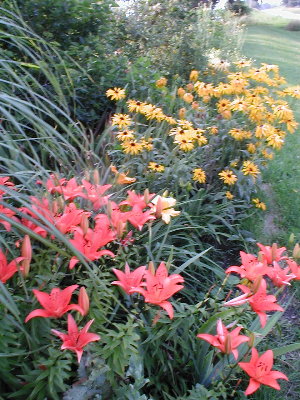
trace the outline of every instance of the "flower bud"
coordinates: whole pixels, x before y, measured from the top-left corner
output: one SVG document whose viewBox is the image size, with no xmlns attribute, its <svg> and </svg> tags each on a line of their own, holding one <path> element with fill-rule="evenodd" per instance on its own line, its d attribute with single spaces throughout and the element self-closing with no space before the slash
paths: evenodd
<svg viewBox="0 0 300 400">
<path fill-rule="evenodd" d="M 300 248 L 299 243 L 296 243 L 296 244 L 293 250 L 293 258 L 296 259 L 300 259 Z"/>
<path fill-rule="evenodd" d="M 87 293 L 85 287 L 81 287 L 79 293 L 78 301 L 78 305 L 81 307 L 84 312 L 83 316 L 84 316 L 88 313 L 89 309 L 90 301 L 89 303 L 89 298 Z"/>
<path fill-rule="evenodd" d="M 192 103 L 192 102 L 194 98 L 192 94 L 190 93 L 185 93 L 183 96 L 183 100 L 188 103 Z"/>
<path fill-rule="evenodd" d="M 177 94 L 178 96 L 182 98 L 184 96 L 185 92 L 185 90 L 184 89 L 180 87 L 179 89 L 178 87 Z"/>
<path fill-rule="evenodd" d="M 199 108 L 199 103 L 195 101 L 193 101 L 192 104 L 192 108 L 196 110 L 197 109 Z"/>
<path fill-rule="evenodd" d="M 225 350 L 226 355 L 227 354 L 230 354 L 232 351 L 232 339 L 230 334 L 228 334 L 225 338 L 224 346 Z"/>
<path fill-rule="evenodd" d="M 178 114 L 180 119 L 184 119 L 185 118 L 186 110 L 184 107 L 182 108 L 180 108 L 178 112 Z"/>
<path fill-rule="evenodd" d="M 156 204 L 155 210 L 155 214 L 156 218 L 160 218 L 162 215 L 163 208 L 163 204 L 161 196 L 159 196 Z"/>
<path fill-rule="evenodd" d="M 151 274 L 155 275 L 155 267 L 153 261 L 150 261 L 148 265 L 148 269 L 151 273 Z"/>
<path fill-rule="evenodd" d="M 277 250 L 278 248 L 277 243 L 273 243 L 272 246 L 271 254 L 272 256 L 272 262 L 275 261 L 276 261 L 277 255 Z"/>
<path fill-rule="evenodd" d="M 164 77 L 162 77 L 156 81 L 156 86 L 157 88 L 161 88 L 165 87 L 167 83 L 167 79 Z"/>
<path fill-rule="evenodd" d="M 188 83 L 186 87 L 189 92 L 192 92 L 194 89 L 194 85 L 191 83 L 189 83 L 189 85 Z"/>
<path fill-rule="evenodd" d="M 149 202 L 149 189 L 147 188 L 144 192 L 144 200 L 147 205 Z"/>
<path fill-rule="evenodd" d="M 255 294 L 256 294 L 259 289 L 261 285 L 262 279 L 263 279 L 262 275 L 258 275 L 255 279 L 252 286 L 252 293 Z"/>
<path fill-rule="evenodd" d="M 291 233 L 289 237 L 289 243 L 292 244 L 293 244 L 295 240 L 295 236 L 294 233 Z"/>
<path fill-rule="evenodd" d="M 107 206 L 107 215 L 110 220 L 113 212 L 112 205 L 110 201 L 108 201 Z"/>
<path fill-rule="evenodd" d="M 249 341 L 247 343 L 249 347 L 250 348 L 254 347 L 255 343 L 255 335 L 252 331 L 249 336 Z"/>
<path fill-rule="evenodd" d="M 21 265 L 21 271 L 24 277 L 25 275 L 25 277 L 29 274 L 30 264 L 32 256 L 32 250 L 30 238 L 28 235 L 25 235 L 23 241 L 21 249 L 21 254 L 24 259 L 22 260 Z"/>
<path fill-rule="evenodd" d="M 99 185 L 100 183 L 100 176 L 98 168 L 97 170 L 96 168 L 93 172 L 93 180 L 94 184 L 95 184 Z"/>
<path fill-rule="evenodd" d="M 124 222 L 120 220 L 117 223 L 116 227 L 117 235 L 118 238 L 122 238 L 123 234 L 126 229 L 126 222 Z"/>
<path fill-rule="evenodd" d="M 200 73 L 196 70 L 192 70 L 190 73 L 189 79 L 192 81 L 195 81 L 193 82 L 197 81 L 199 74 Z"/>
<path fill-rule="evenodd" d="M 89 222 L 88 218 L 86 214 L 83 214 L 82 217 L 80 225 L 84 235 L 86 235 L 88 231 L 89 226 Z"/>
</svg>

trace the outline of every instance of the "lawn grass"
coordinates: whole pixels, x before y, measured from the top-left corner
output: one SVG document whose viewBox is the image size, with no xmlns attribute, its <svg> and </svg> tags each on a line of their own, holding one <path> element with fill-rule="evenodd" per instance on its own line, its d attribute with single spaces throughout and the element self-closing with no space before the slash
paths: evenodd
<svg viewBox="0 0 300 400">
<path fill-rule="evenodd" d="M 294 135 L 289 135 L 283 148 L 270 163 L 268 168 L 264 174 L 264 180 L 271 189 L 271 196 L 270 191 L 266 191 L 263 199 L 270 207 L 264 219 L 256 222 L 252 219 L 248 224 L 256 227 L 255 232 L 257 239 L 267 244 L 276 241 L 282 246 L 287 245 L 289 234 L 294 233 L 298 241 L 300 241 L 300 127 Z M 289 21 L 279 17 L 273 17 L 261 12 L 255 12 L 248 21 L 243 49 L 243 53 L 248 57 L 254 59 L 259 63 L 263 62 L 278 65 L 282 74 L 287 80 L 289 85 L 300 85 L 300 32 L 290 31 L 284 29 Z M 282 390 L 278 391 L 264 386 L 250 398 L 257 400 L 300 400 L 300 395 L 299 352 L 294 352 L 281 357 L 276 363 L 274 369 L 280 370 L 289 376 L 290 382 L 279 381 Z M 300 341 L 299 318 L 300 291 L 299 283 L 294 292 L 295 297 L 290 307 L 284 315 L 279 328 L 273 331 L 266 344 L 268 348 L 280 347 L 292 342 Z M 279 229 L 276 238 L 273 234 L 268 235 L 266 222 L 272 213 L 275 221 Z M 296 118 L 300 123 L 300 101 L 293 101 L 293 108 Z"/>
<path fill-rule="evenodd" d="M 280 68 L 281 73 L 287 80 L 289 85 L 295 85 L 300 84 L 300 32 L 291 31 L 285 30 L 288 20 L 278 17 L 270 16 L 265 13 L 256 11 L 249 19 L 245 34 L 245 39 L 243 47 L 243 53 L 248 57 L 254 59 L 258 63 L 263 63 L 277 64 Z M 272 191 L 277 208 L 280 212 L 274 217 L 279 229 L 279 236 L 277 240 L 286 241 L 292 232 L 300 242 L 300 129 L 298 128 L 297 132 L 293 135 L 289 135 L 286 141 L 285 147 L 275 157 L 264 174 L 264 180 L 271 184 Z M 300 122 L 300 101 L 293 101 L 293 108 L 297 121 Z M 265 230 L 262 235 L 266 236 Z M 273 209 L 268 212 L 274 212 Z M 268 205 L 268 197 L 266 201 Z"/>
</svg>

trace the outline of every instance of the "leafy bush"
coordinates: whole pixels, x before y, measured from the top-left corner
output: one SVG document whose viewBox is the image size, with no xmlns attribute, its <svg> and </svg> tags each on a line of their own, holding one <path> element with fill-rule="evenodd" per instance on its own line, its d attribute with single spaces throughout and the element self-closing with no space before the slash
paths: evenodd
<svg viewBox="0 0 300 400">
<path fill-rule="evenodd" d="M 238 20 L 232 18 L 232 14 L 226 11 L 210 9 L 201 5 L 195 6 L 190 1 L 164 0 L 162 1 L 145 1 L 133 2 L 116 11 L 117 21 L 120 27 L 118 31 L 125 32 L 124 36 L 121 36 L 119 41 L 121 50 L 134 63 L 138 57 L 144 57 L 150 60 L 151 66 L 156 68 L 160 73 L 171 77 L 177 74 L 187 79 L 190 69 L 201 69 L 207 65 L 207 53 L 212 49 L 219 51 L 222 58 L 229 58 L 236 53 L 239 46 L 241 27 Z"/>
<path fill-rule="evenodd" d="M 290 31 L 300 31 L 300 21 L 298 20 L 295 20 L 291 21 L 287 24 L 286 29 Z"/>
<path fill-rule="evenodd" d="M 247 15 L 251 13 L 251 9 L 245 2 L 241 1 L 229 1 L 228 4 L 228 9 L 236 15 L 243 16 L 243 15 Z"/>
</svg>

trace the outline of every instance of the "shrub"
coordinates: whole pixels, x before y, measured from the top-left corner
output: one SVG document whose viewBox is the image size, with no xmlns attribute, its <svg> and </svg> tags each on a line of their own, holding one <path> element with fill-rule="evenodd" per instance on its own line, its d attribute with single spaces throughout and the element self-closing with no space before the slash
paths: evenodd
<svg viewBox="0 0 300 400">
<path fill-rule="evenodd" d="M 251 12 L 251 8 L 244 3 L 246 2 L 240 1 L 231 1 L 233 2 L 228 2 L 228 9 L 236 15 L 242 16 L 245 15 L 249 15 Z"/>
<path fill-rule="evenodd" d="M 117 21 L 121 27 L 119 31 L 125 31 L 126 35 L 120 38 L 120 48 L 133 62 L 139 57 L 145 57 L 150 60 L 150 64 L 167 77 L 177 75 L 187 78 L 191 69 L 202 69 L 207 63 L 207 53 L 212 49 L 219 51 L 222 58 L 228 58 L 236 53 L 239 44 L 241 28 L 238 20 L 232 18 L 232 14 L 222 10 L 216 10 L 200 5 L 192 7 L 190 2 L 174 0 L 170 1 L 165 0 L 160 2 L 154 1 L 144 1 L 134 2 L 116 11 Z"/>
<path fill-rule="evenodd" d="M 300 31 L 300 21 L 298 20 L 293 20 L 291 21 L 287 24 L 286 29 L 290 31 Z"/>
</svg>

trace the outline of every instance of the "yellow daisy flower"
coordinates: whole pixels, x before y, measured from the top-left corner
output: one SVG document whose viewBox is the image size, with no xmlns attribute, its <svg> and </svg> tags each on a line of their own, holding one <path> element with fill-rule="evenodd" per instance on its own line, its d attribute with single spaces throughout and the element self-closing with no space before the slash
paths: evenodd
<svg viewBox="0 0 300 400">
<path fill-rule="evenodd" d="M 197 168 L 193 170 L 193 180 L 198 182 L 201 183 L 205 183 L 206 181 L 206 175 L 205 171 L 201 168 Z"/>
<path fill-rule="evenodd" d="M 259 198 L 253 198 L 252 201 L 256 208 L 258 208 L 264 211 L 266 210 L 266 205 L 265 203 L 260 201 Z"/>
<path fill-rule="evenodd" d="M 153 150 L 152 138 L 150 138 L 147 140 L 143 138 L 142 138 L 140 143 L 145 150 L 149 151 Z"/>
<path fill-rule="evenodd" d="M 147 104 L 139 101 L 133 100 L 128 100 L 127 103 L 128 108 L 130 112 L 133 112 L 140 113 L 144 106 Z"/>
<path fill-rule="evenodd" d="M 251 66 L 252 62 L 251 60 L 243 59 L 239 60 L 240 61 L 233 63 L 239 68 L 243 68 Z"/>
<path fill-rule="evenodd" d="M 126 97 L 125 90 L 125 89 L 115 87 L 112 89 L 108 89 L 106 92 L 106 96 L 112 100 L 116 100 L 116 101 L 124 99 Z"/>
<path fill-rule="evenodd" d="M 134 140 L 129 140 L 131 141 L 126 141 L 122 143 L 122 146 L 124 153 L 129 154 L 135 155 L 140 153 L 143 151 L 143 147 L 141 143 L 139 143 Z"/>
<path fill-rule="evenodd" d="M 161 173 L 159 172 L 164 172 L 165 168 L 163 165 L 158 164 L 154 162 L 150 162 L 148 165 L 148 169 L 152 170 L 151 171 L 157 172 Z"/>
<path fill-rule="evenodd" d="M 118 140 L 123 141 L 134 139 L 134 131 L 130 130 L 123 130 L 125 131 L 118 132 L 117 137 Z"/>
<path fill-rule="evenodd" d="M 186 152 L 190 151 L 194 149 L 194 145 L 192 140 L 184 138 L 178 138 L 180 137 L 176 138 L 175 137 L 174 143 L 179 145 L 179 148 L 184 151 Z"/>
<path fill-rule="evenodd" d="M 232 200 L 234 197 L 234 196 L 230 191 L 226 191 L 225 195 L 228 200 Z"/>
<path fill-rule="evenodd" d="M 234 172 L 228 169 L 225 169 L 218 174 L 220 178 L 225 184 L 232 185 L 237 181 L 237 177 L 234 173 Z"/>
<path fill-rule="evenodd" d="M 210 134 L 214 135 L 217 134 L 218 134 L 218 127 L 216 125 L 212 125 L 214 126 L 208 127 Z"/>
<path fill-rule="evenodd" d="M 272 133 L 274 134 L 269 135 L 266 139 L 268 145 L 273 147 L 275 149 L 280 150 L 282 147 L 284 143 L 284 138 L 280 135 L 276 133 Z"/>
<path fill-rule="evenodd" d="M 259 173 L 260 175 L 260 171 L 258 167 L 252 162 L 248 160 L 243 162 L 243 166 L 242 171 L 245 176 L 249 175 L 254 177 L 255 179 Z"/>
<path fill-rule="evenodd" d="M 117 125 L 120 127 L 118 128 L 128 127 L 132 122 L 132 121 L 129 115 L 125 114 L 114 114 L 112 118 L 112 125 Z"/>
<path fill-rule="evenodd" d="M 254 143 L 248 143 L 247 146 L 247 150 L 250 154 L 254 154 L 256 151 L 256 147 Z"/>
</svg>

